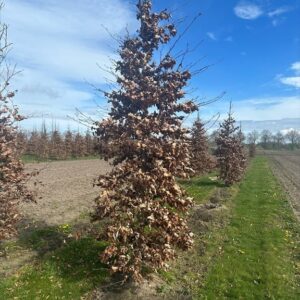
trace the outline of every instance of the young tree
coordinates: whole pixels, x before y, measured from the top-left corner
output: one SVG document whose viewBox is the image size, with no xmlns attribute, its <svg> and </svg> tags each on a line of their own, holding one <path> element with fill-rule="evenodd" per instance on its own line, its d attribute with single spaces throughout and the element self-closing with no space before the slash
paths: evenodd
<svg viewBox="0 0 300 300">
<path fill-rule="evenodd" d="M 14 69 L 9 68 L 6 61 L 6 56 L 11 45 L 7 42 L 7 25 L 0 23 L 0 241 L 16 233 L 15 225 L 19 218 L 18 206 L 21 201 L 33 201 L 33 195 L 27 189 L 25 184 L 27 177 L 22 163 L 19 158 L 17 136 L 18 136 L 17 123 L 24 118 L 19 114 L 18 109 L 12 102 L 15 93 L 9 90 L 9 82 L 15 73 Z M 0 5 L 0 10 L 2 9 L 2 5 Z"/>
<path fill-rule="evenodd" d="M 56 128 L 55 127 L 51 134 L 50 143 L 50 158 L 55 159 L 60 159 L 64 158 L 65 155 L 64 150 L 62 137 L 60 131 Z"/>
<path fill-rule="evenodd" d="M 30 135 L 27 146 L 26 150 L 26 154 L 32 155 L 36 155 L 38 154 L 39 140 L 39 134 L 37 130 L 35 128 L 30 134 Z"/>
<path fill-rule="evenodd" d="M 21 130 L 18 130 L 17 137 L 17 148 L 19 156 L 20 156 L 26 153 L 27 145 L 28 141 L 27 136 L 25 132 Z"/>
<path fill-rule="evenodd" d="M 94 149 L 93 140 L 91 135 L 89 131 L 87 131 L 85 135 L 85 141 L 86 155 L 94 155 Z"/>
<path fill-rule="evenodd" d="M 87 148 L 86 146 L 85 139 L 79 132 L 75 135 L 74 142 L 73 147 L 74 145 L 73 152 L 73 157 L 79 158 L 82 157 L 86 156 L 87 152 Z"/>
<path fill-rule="evenodd" d="M 256 144 L 259 138 L 259 134 L 258 131 L 254 130 L 255 131 L 250 132 L 247 137 L 247 139 L 249 147 L 249 155 L 250 157 L 254 157 L 256 153 Z"/>
<path fill-rule="evenodd" d="M 191 164 L 196 175 L 200 175 L 206 173 L 210 171 L 215 167 L 216 163 L 212 156 L 209 152 L 208 140 L 206 136 L 206 131 L 203 124 L 198 115 L 198 119 L 195 121 L 191 130 L 191 151 L 192 155 Z"/>
<path fill-rule="evenodd" d="M 74 146 L 73 135 L 70 129 L 69 128 L 65 134 L 64 139 L 64 147 L 65 157 L 68 158 L 72 157 L 73 155 L 73 150 Z"/>
<path fill-rule="evenodd" d="M 220 170 L 219 178 L 223 180 L 226 185 L 230 185 L 241 180 L 245 171 L 246 165 L 246 159 L 243 145 L 241 136 L 239 133 L 239 127 L 235 125 L 235 120 L 232 115 L 231 108 L 227 117 L 220 126 L 219 133 L 216 139 L 217 148 L 216 153 Z"/>
<path fill-rule="evenodd" d="M 49 155 L 49 138 L 45 122 L 43 122 L 41 130 L 39 134 L 38 144 L 37 153 L 36 153 L 39 158 L 42 159 L 48 159 Z"/>
<path fill-rule="evenodd" d="M 192 204 L 192 199 L 187 197 L 185 192 L 176 182 L 175 175 L 183 177 L 190 173 L 189 143 L 187 138 L 188 130 L 182 127 L 183 115 L 197 110 L 197 106 L 191 101 L 182 101 L 185 95 L 184 88 L 191 77 L 189 70 L 182 71 L 169 53 L 159 62 L 155 61 L 156 51 L 162 45 L 167 44 L 177 32 L 173 24 L 165 24 L 170 18 L 169 12 L 151 13 L 152 4 L 150 0 L 139 1 L 137 15 L 140 25 L 137 36 L 125 38 L 119 52 L 121 58 L 116 62 L 115 73 L 120 88 L 106 94 L 112 107 L 108 118 L 96 124 L 98 136 L 102 142 L 102 155 L 107 159 L 113 158 L 114 169 L 107 175 L 98 177 L 97 185 L 102 189 L 96 201 L 96 208 L 93 220 L 108 219 L 107 235 L 109 244 L 102 255 L 102 261 L 110 265 L 112 272 L 120 272 L 136 280 L 140 280 L 143 265 L 153 269 L 167 267 L 167 261 L 174 258 L 176 248 L 187 249 L 193 245 L 192 234 L 187 225 L 185 214 Z"/>
</svg>

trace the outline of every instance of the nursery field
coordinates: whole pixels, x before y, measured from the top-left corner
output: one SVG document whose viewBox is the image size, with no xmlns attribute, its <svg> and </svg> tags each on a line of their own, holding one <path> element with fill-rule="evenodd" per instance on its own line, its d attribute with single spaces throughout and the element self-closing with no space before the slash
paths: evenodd
<svg viewBox="0 0 300 300">
<path fill-rule="evenodd" d="M 264 151 L 265 155 L 269 158 L 270 162 L 276 176 L 277 176 L 289 195 L 291 202 L 293 208 L 298 219 L 300 220 L 300 151 Z"/>
<path fill-rule="evenodd" d="M 32 182 L 38 179 L 42 183 L 36 187 L 40 198 L 37 204 L 24 204 L 23 208 L 23 212 L 26 218 L 41 222 L 45 222 L 49 225 L 57 225 L 70 222 L 77 218 L 81 214 L 92 208 L 93 201 L 99 192 L 99 189 L 93 187 L 93 182 L 99 175 L 104 174 L 110 169 L 110 165 L 103 160 L 91 159 L 93 160 L 77 160 L 48 162 L 26 164 L 26 168 L 29 173 L 35 170 L 41 171 L 37 178 L 32 178 Z"/>
<path fill-rule="evenodd" d="M 98 254 L 102 252 L 106 245 L 101 239 L 95 240 L 95 232 L 101 232 L 101 225 L 90 225 L 88 212 L 92 210 L 93 200 L 98 193 L 97 188 L 92 188 L 93 179 L 110 168 L 106 162 L 94 160 L 57 162 L 34 164 L 26 164 L 27 170 L 42 169 L 38 178 L 44 184 L 38 187 L 40 198 L 37 204 L 27 204 L 22 207 L 25 219 L 20 227 L 20 236 L 16 239 L 4 242 L 0 250 L 0 299 L 170 299 L 300 299 L 299 225 L 290 207 L 287 196 L 274 176 L 269 157 L 259 156 L 252 161 L 242 183 L 229 188 L 222 185 L 213 174 L 180 182 L 194 198 L 196 203 L 190 214 L 190 225 L 195 235 L 195 247 L 187 252 L 179 252 L 177 260 L 171 263 L 169 270 L 149 275 L 147 281 L 138 285 L 127 284 L 121 287 L 119 278 L 110 276 L 107 267 L 99 262 Z M 291 161 L 291 165 L 296 165 L 299 160 L 292 158 L 278 158 L 279 162 Z M 272 156 L 271 161 L 278 159 Z"/>
</svg>

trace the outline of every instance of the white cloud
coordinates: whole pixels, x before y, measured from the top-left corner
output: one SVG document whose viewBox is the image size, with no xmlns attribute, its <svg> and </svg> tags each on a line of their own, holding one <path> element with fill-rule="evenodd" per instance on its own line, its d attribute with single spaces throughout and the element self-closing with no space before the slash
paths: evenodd
<svg viewBox="0 0 300 300">
<path fill-rule="evenodd" d="M 257 5 L 252 3 L 246 2 L 240 2 L 234 7 L 234 11 L 237 17 L 248 20 L 252 20 L 257 18 L 261 16 L 263 14 L 263 10 Z"/>
<path fill-rule="evenodd" d="M 248 99 L 237 102 L 234 106 L 234 110 L 238 119 L 241 120 L 277 120 L 287 118 L 300 118 L 300 96 L 291 96 L 289 97 L 278 97 L 260 98 Z"/>
<path fill-rule="evenodd" d="M 134 17 L 134 5 L 129 6 L 129 1 L 117 0 L 49 0 L 45 1 L 41 0 L 8 0 L 2 12 L 2 18 L 9 26 L 9 40 L 13 42 L 13 49 L 10 54 L 10 61 L 17 64 L 19 69 L 24 71 L 13 81 L 13 87 L 19 91 L 16 97 L 16 103 L 20 105 L 22 112 L 29 115 L 40 116 L 52 116 L 56 118 L 64 118 L 68 115 L 73 115 L 76 107 L 86 110 L 96 106 L 93 101 L 95 97 L 93 88 L 88 85 L 86 81 L 99 86 L 106 83 L 106 77 L 110 78 L 110 74 L 98 68 L 97 63 L 103 67 L 112 65 L 110 58 L 116 58 L 115 50 L 118 45 L 102 26 L 106 27 L 112 35 L 118 35 L 122 36 L 126 28 L 131 32 L 135 29 L 137 24 Z"/>
<path fill-rule="evenodd" d="M 295 71 L 296 74 L 299 74 L 300 72 L 300 61 L 296 61 L 298 62 L 294 62 L 291 66 L 291 68 L 294 72 Z"/>
<path fill-rule="evenodd" d="M 280 7 L 282 8 L 278 8 L 269 12 L 268 15 L 270 17 L 275 17 L 281 15 L 290 11 L 292 9 L 288 7 Z"/>
<path fill-rule="evenodd" d="M 217 40 L 216 35 L 212 32 L 207 32 L 207 36 L 212 40 L 216 41 Z"/>
<path fill-rule="evenodd" d="M 299 130 L 292 128 L 289 128 L 281 130 L 281 133 L 285 135 L 292 131 L 298 131 L 296 132 L 300 133 L 300 130 Z"/>
<path fill-rule="evenodd" d="M 238 100 L 233 102 L 233 109 L 234 115 L 237 120 L 250 120 L 254 121 L 273 120 L 278 120 L 292 118 L 300 118 L 300 96 L 285 96 L 281 97 L 261 97 Z M 210 119 L 210 117 L 216 113 L 221 113 L 221 119 L 227 116 L 229 106 L 229 102 L 220 101 L 203 108 L 203 119 Z"/>
<path fill-rule="evenodd" d="M 296 77 L 282 77 L 279 79 L 281 83 L 297 88 L 300 88 L 300 75 L 299 77 L 295 76 Z"/>
<path fill-rule="evenodd" d="M 295 88 L 300 88 L 300 76 L 297 76 L 298 75 L 300 74 L 300 61 L 297 61 L 292 64 L 290 68 L 294 72 L 296 76 L 286 76 L 281 75 L 277 75 L 276 78 L 277 79 L 283 84 L 291 86 Z"/>
<path fill-rule="evenodd" d="M 114 55 L 108 45 L 113 42 L 108 33 L 100 26 L 104 24 L 112 34 L 120 34 L 127 24 L 131 24 L 132 14 L 125 2 L 118 0 L 88 0 L 84 1 L 74 0 L 60 1 L 56 0 L 44 1 L 37 0 L 28 2 L 19 0 L 9 0 L 6 5 L 4 12 L 5 20 L 9 25 L 9 36 L 14 45 L 14 49 L 12 53 L 12 58 L 21 67 L 33 67 L 39 71 L 43 70 L 49 74 L 64 80 L 82 81 L 85 79 L 95 83 L 104 82 L 105 73 L 97 67 L 97 63 L 103 65 L 111 65 L 109 57 Z"/>
</svg>

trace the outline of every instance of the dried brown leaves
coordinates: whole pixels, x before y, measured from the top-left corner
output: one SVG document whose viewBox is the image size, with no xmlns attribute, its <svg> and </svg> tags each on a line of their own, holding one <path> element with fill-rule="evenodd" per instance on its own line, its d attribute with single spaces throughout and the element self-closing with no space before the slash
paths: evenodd
<svg viewBox="0 0 300 300">
<path fill-rule="evenodd" d="M 226 185 L 230 185 L 241 180 L 244 174 L 246 166 L 246 156 L 244 151 L 243 140 L 243 136 L 240 131 L 238 127 L 235 126 L 235 121 L 230 111 L 228 118 L 224 120 L 220 127 L 218 135 L 216 138 L 217 149 L 216 153 L 218 161 L 218 165 L 220 169 L 220 179 L 223 180 Z"/>
<path fill-rule="evenodd" d="M 210 171 L 216 167 L 216 162 L 213 156 L 209 152 L 208 139 L 207 141 L 206 133 L 204 125 L 199 118 L 193 125 L 191 132 L 191 145 L 192 161 L 192 165 L 194 172 L 195 170 L 195 175 L 200 175 L 206 173 Z"/>
<path fill-rule="evenodd" d="M 142 278 L 141 272 L 143 265 L 154 269 L 167 267 L 167 261 L 174 258 L 176 247 L 186 249 L 192 246 L 193 240 L 186 221 L 186 214 L 193 202 L 176 182 L 175 176 L 187 177 L 190 171 L 189 143 L 187 137 L 188 131 L 182 127 L 182 117 L 177 113 L 190 113 L 198 109 L 192 101 L 181 101 L 185 95 L 183 90 L 191 76 L 189 71 L 181 71 L 176 67 L 176 62 L 169 54 L 157 64 L 154 59 L 154 54 L 161 44 L 166 44 L 176 33 L 175 27 L 170 24 L 161 25 L 171 17 L 166 11 L 157 14 L 151 12 L 151 1 L 142 1 L 138 6 L 138 15 L 141 25 L 138 36 L 126 39 L 119 50 L 121 58 L 116 64 L 117 81 L 121 88 L 106 94 L 112 106 L 109 118 L 97 123 L 97 135 L 102 142 L 101 153 L 107 159 L 113 158 L 115 167 L 107 176 L 100 176 L 96 184 L 102 189 L 96 203 L 96 208 L 93 220 L 100 220 L 104 218 L 108 219 L 107 235 L 110 245 L 102 255 L 102 261 L 110 265 L 112 272 L 121 272 L 137 281 Z"/>
</svg>

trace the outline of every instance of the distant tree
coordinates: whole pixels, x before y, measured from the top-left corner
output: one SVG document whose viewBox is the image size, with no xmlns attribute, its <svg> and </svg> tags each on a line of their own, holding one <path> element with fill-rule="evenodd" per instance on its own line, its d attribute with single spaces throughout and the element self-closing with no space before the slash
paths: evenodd
<svg viewBox="0 0 300 300">
<path fill-rule="evenodd" d="M 99 155 L 101 151 L 100 150 L 100 143 L 99 139 L 96 134 L 93 134 L 92 140 L 93 146 L 93 155 Z"/>
<path fill-rule="evenodd" d="M 256 144 L 259 138 L 259 134 L 258 131 L 254 130 L 255 131 L 250 132 L 247 137 L 247 141 L 249 146 L 249 155 L 250 157 L 254 157 L 256 153 Z"/>
<path fill-rule="evenodd" d="M 87 131 L 85 135 L 85 141 L 86 155 L 94 155 L 94 150 L 93 139 L 89 131 Z"/>
<path fill-rule="evenodd" d="M 64 149 L 63 146 L 63 142 L 62 137 L 60 131 L 56 128 L 55 127 L 51 134 L 50 143 L 50 158 L 53 159 L 63 159 L 65 155 Z"/>
<path fill-rule="evenodd" d="M 208 139 L 210 147 L 211 148 L 214 150 L 216 149 L 216 138 L 218 135 L 218 130 L 214 130 L 209 136 L 209 139 Z"/>
<path fill-rule="evenodd" d="M 158 62 L 156 52 L 162 44 L 167 44 L 176 33 L 174 25 L 160 23 L 170 19 L 169 12 L 151 13 L 152 1 L 139 1 L 137 18 L 140 22 L 140 27 L 136 36 L 124 38 L 119 53 L 121 58 L 116 63 L 115 73 L 120 88 L 106 94 L 112 107 L 108 118 L 96 124 L 98 136 L 103 146 L 101 154 L 107 159 L 114 159 L 114 168 L 109 174 L 99 177 L 97 184 L 101 189 L 100 195 L 97 199 L 94 220 L 106 219 L 109 245 L 102 255 L 102 261 L 110 265 L 112 272 L 120 272 L 136 280 L 141 280 L 143 266 L 151 269 L 166 268 L 168 260 L 175 258 L 177 248 L 186 249 L 191 247 L 193 243 L 192 234 L 189 229 L 185 215 L 192 204 L 192 199 L 186 197 L 186 192 L 177 184 L 175 176 L 186 177 L 190 170 L 190 159 L 188 137 L 188 130 L 182 127 L 184 115 L 194 112 L 198 107 L 191 101 L 184 101 L 185 92 L 183 90 L 191 76 L 188 70 L 183 71 L 169 53 Z"/>
<path fill-rule="evenodd" d="M 195 121 L 191 130 L 191 152 L 192 156 L 191 163 L 193 169 L 196 175 L 200 175 L 208 172 L 212 170 L 216 166 L 216 162 L 212 156 L 209 152 L 208 139 L 206 135 L 206 130 L 198 115 L 198 119 Z"/>
<path fill-rule="evenodd" d="M 64 144 L 65 154 L 66 158 L 69 158 L 73 156 L 73 150 L 74 146 L 73 135 L 70 129 L 68 129 L 64 136 Z"/>
<path fill-rule="evenodd" d="M 242 125 L 240 121 L 239 131 L 238 129 L 237 135 L 240 140 L 242 144 L 244 144 L 246 140 L 246 137 L 242 130 Z"/>
<path fill-rule="evenodd" d="M 73 149 L 73 157 L 79 158 L 82 157 L 86 156 L 87 152 L 87 146 L 86 148 L 85 138 L 78 132 L 75 136 L 74 140 Z"/>
<path fill-rule="evenodd" d="M 220 126 L 218 136 L 216 137 L 216 141 L 217 147 L 216 154 L 218 161 L 218 165 L 220 169 L 220 173 L 219 176 L 221 180 L 223 180 L 226 185 L 230 185 L 241 180 L 244 174 L 246 165 L 246 159 L 243 146 L 242 139 L 240 132 L 239 127 L 235 125 L 235 121 L 232 115 L 231 108 L 227 117 Z"/>
<path fill-rule="evenodd" d="M 30 134 L 30 138 L 29 136 L 26 152 L 26 154 L 32 155 L 36 155 L 38 154 L 39 140 L 39 134 L 37 130 L 35 128 Z"/>
<path fill-rule="evenodd" d="M 263 130 L 261 133 L 261 140 L 262 146 L 264 149 L 268 149 L 269 148 L 272 141 L 272 133 L 268 130 Z"/>
<path fill-rule="evenodd" d="M 41 130 L 39 134 L 38 144 L 37 151 L 37 156 L 41 159 L 48 159 L 49 155 L 49 138 L 45 122 L 43 122 Z"/>
<path fill-rule="evenodd" d="M 291 130 L 286 134 L 285 138 L 286 136 L 286 138 L 290 144 L 291 149 L 294 150 L 294 149 L 296 145 L 299 141 L 300 137 L 299 132 L 295 130 Z"/>
<path fill-rule="evenodd" d="M 274 137 L 275 139 L 276 148 L 279 149 L 281 149 L 283 145 L 285 137 L 284 136 L 281 132 L 277 132 Z"/>
<path fill-rule="evenodd" d="M 28 142 L 27 134 L 23 131 L 22 130 L 18 130 L 17 135 L 17 148 L 19 156 L 20 156 L 26 153 L 27 146 Z"/>
</svg>

